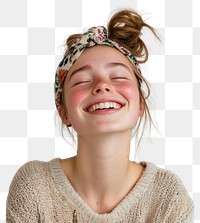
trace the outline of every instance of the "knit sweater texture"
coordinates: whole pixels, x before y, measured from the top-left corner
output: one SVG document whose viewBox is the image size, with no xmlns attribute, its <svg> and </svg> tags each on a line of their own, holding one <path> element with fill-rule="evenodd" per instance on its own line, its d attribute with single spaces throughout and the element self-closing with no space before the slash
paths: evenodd
<svg viewBox="0 0 200 223">
<path fill-rule="evenodd" d="M 192 201 L 179 177 L 171 171 L 160 168 L 149 162 L 141 162 L 145 167 L 143 174 L 136 184 L 132 189 L 114 209 L 110 213 L 100 214 L 94 212 L 82 199 L 76 192 L 62 170 L 59 157 L 48 162 L 34 161 L 28 162 L 19 169 L 15 175 L 10 186 L 7 201 L 6 222 L 9 223 L 83 223 L 193 223 L 193 201 Z"/>
</svg>

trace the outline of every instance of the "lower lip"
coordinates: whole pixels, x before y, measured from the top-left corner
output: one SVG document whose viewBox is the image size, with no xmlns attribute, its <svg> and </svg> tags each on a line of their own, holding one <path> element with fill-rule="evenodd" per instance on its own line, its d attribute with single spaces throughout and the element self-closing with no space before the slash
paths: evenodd
<svg viewBox="0 0 200 223">
<path fill-rule="evenodd" d="M 121 110 L 121 108 L 117 108 L 119 109 L 108 109 L 96 110 L 92 112 L 88 112 L 89 114 L 94 115 L 101 115 L 112 114 L 117 112 Z"/>
</svg>

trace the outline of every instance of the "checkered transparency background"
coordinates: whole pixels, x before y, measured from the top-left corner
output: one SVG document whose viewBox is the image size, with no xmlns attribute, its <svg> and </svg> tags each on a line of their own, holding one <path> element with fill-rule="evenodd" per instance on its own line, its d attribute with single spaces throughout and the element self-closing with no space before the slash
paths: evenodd
<svg viewBox="0 0 200 223">
<path fill-rule="evenodd" d="M 144 76 L 151 82 L 152 92 L 151 100 L 155 118 L 159 131 L 153 131 L 151 140 L 145 137 L 141 144 L 138 160 L 146 160 L 173 171 L 179 175 L 195 203 L 195 223 L 200 222 L 200 195 L 200 85 L 200 0 L 123 0 L 103 0 L 99 2 L 91 0 L 75 0 L 71 1 L 57 0 L 0 0 L 0 7 L 0 223 L 5 222 L 6 199 L 10 183 L 17 169 L 27 161 L 36 159 L 46 161 L 58 157 L 62 158 L 74 155 L 75 151 L 71 145 L 63 140 L 54 119 L 55 112 L 53 86 L 55 69 L 63 53 L 63 47 L 66 37 L 70 34 L 81 32 L 87 27 L 99 25 L 106 25 L 108 18 L 114 10 L 126 7 L 137 9 L 149 23 L 156 28 L 162 37 L 162 44 L 156 41 L 150 32 L 143 30 L 143 38 L 149 48 L 150 54 L 149 60 L 142 68 Z M 133 155 L 133 145 L 131 151 Z"/>
</svg>

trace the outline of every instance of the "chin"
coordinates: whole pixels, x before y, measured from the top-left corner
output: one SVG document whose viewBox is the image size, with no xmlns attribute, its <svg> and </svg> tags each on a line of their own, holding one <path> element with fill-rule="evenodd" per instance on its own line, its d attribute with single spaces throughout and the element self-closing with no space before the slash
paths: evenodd
<svg viewBox="0 0 200 223">
<path fill-rule="evenodd" d="M 96 128 L 90 128 L 90 133 L 91 135 L 102 134 L 102 135 L 107 134 L 107 135 L 111 134 L 115 134 L 124 133 L 131 132 L 131 128 L 132 129 L 129 125 L 129 127 L 118 126 L 120 125 L 116 126 L 112 126 L 107 125 L 103 126 L 99 127 L 99 126 Z"/>
</svg>

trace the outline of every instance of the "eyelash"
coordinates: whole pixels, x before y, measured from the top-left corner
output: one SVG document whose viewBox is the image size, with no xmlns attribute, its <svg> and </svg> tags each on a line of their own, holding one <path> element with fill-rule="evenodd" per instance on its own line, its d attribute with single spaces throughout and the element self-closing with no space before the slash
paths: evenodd
<svg viewBox="0 0 200 223">
<path fill-rule="evenodd" d="M 112 79 L 116 80 L 114 79 L 118 80 L 116 79 L 124 80 L 128 80 L 128 78 L 126 77 L 119 77 L 121 76 L 112 78 Z"/>
<path fill-rule="evenodd" d="M 114 79 L 127 79 L 127 77 L 114 77 Z"/>
<path fill-rule="evenodd" d="M 76 83 L 72 86 L 80 85 L 81 84 L 88 83 L 90 81 L 81 81 Z"/>
</svg>

